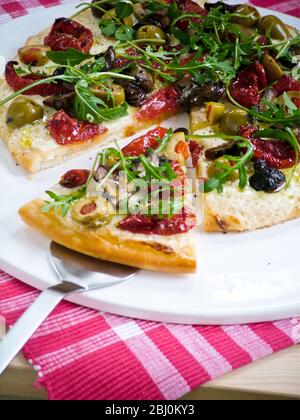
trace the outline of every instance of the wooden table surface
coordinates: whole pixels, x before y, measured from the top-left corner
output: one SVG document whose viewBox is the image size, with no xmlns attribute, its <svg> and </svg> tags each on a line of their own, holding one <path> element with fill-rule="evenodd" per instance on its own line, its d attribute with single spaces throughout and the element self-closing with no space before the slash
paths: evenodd
<svg viewBox="0 0 300 420">
<path fill-rule="evenodd" d="M 204 400 L 232 399 L 236 400 L 243 399 L 300 399 L 300 345 L 299 345 L 258 362 L 240 369 L 219 379 L 209 383 L 184 397 L 184 400 Z M 37 376 L 35 371 L 29 366 L 20 355 L 0 378 L 0 399 L 46 399 L 46 392 L 42 389 L 37 389 L 33 386 Z"/>
</svg>

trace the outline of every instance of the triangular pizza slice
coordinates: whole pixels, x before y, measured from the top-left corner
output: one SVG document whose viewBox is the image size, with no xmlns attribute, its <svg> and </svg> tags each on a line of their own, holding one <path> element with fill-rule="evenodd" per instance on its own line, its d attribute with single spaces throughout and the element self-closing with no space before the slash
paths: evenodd
<svg viewBox="0 0 300 420">
<path fill-rule="evenodd" d="M 117 146 L 102 150 L 97 156 L 92 170 L 73 170 L 66 173 L 52 190 L 47 192 L 47 197 L 35 200 L 21 208 L 20 214 L 24 222 L 50 239 L 64 246 L 87 255 L 144 269 L 165 272 L 179 272 L 186 273 L 196 271 L 196 259 L 192 231 L 196 225 L 197 221 L 191 198 L 186 195 L 184 186 L 186 175 L 185 161 L 189 158 L 189 152 L 184 133 L 180 130 L 175 133 L 162 127 L 158 127 L 133 141 L 122 149 Z"/>
</svg>

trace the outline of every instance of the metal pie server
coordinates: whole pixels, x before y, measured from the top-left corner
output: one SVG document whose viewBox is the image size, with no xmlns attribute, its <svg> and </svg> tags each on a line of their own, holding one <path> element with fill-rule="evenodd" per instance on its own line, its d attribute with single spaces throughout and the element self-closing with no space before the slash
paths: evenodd
<svg viewBox="0 0 300 420">
<path fill-rule="evenodd" d="M 59 280 L 58 284 L 43 291 L 35 301 L 9 331 L 0 343 L 0 376 L 13 359 L 20 351 L 46 318 L 64 298 L 73 294 L 102 289 L 122 283 L 132 278 L 137 274 L 139 270 L 126 266 L 113 263 L 107 262 L 72 251 L 52 242 L 50 248 L 50 258 L 51 264 Z"/>
</svg>

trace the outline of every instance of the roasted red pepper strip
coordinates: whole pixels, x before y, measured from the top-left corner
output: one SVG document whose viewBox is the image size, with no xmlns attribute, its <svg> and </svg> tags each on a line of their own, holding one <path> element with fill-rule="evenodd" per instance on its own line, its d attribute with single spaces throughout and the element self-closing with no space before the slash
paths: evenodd
<svg viewBox="0 0 300 420">
<path fill-rule="evenodd" d="M 62 177 L 60 181 L 60 185 L 66 188 L 71 189 L 76 188 L 82 186 L 86 184 L 90 174 L 90 170 L 70 170 Z"/>
<path fill-rule="evenodd" d="M 180 93 L 176 88 L 172 87 L 169 87 L 161 89 L 148 98 L 136 115 L 137 119 L 141 121 L 156 121 L 169 116 L 176 114 L 180 109 Z"/>
<path fill-rule="evenodd" d="M 85 53 L 89 52 L 93 44 L 93 35 L 91 31 L 79 23 L 73 20 L 65 18 L 60 18 L 55 21 L 49 34 L 45 37 L 44 42 L 45 45 L 50 47 L 54 51 L 64 51 L 70 48 L 72 48 Z"/>
<path fill-rule="evenodd" d="M 49 120 L 48 125 L 48 129 L 51 135 L 56 141 L 59 145 L 66 145 L 80 142 L 84 142 L 91 141 L 95 138 L 105 133 L 108 130 L 105 127 L 87 122 L 80 121 L 68 115 L 62 110 L 53 115 L 53 117 Z"/>
<path fill-rule="evenodd" d="M 136 234 L 155 235 L 161 235 L 163 236 L 181 234 L 187 232 L 196 226 L 196 216 L 188 209 L 184 209 L 182 214 L 175 215 L 171 217 L 160 218 L 156 216 L 134 215 L 126 217 L 123 221 L 121 221 L 118 227 L 122 230 L 131 232 Z"/>
<path fill-rule="evenodd" d="M 282 95 L 284 92 L 295 91 L 300 91 L 300 82 L 295 80 L 292 78 L 286 75 L 284 75 L 277 81 L 273 87 L 276 91 L 278 96 Z"/>
<path fill-rule="evenodd" d="M 251 108 L 251 107 L 259 104 L 261 100 L 261 95 L 260 97 L 259 91 L 263 89 L 267 86 L 267 82 L 266 73 L 264 67 L 259 63 L 254 63 L 249 66 L 245 69 L 241 71 L 231 84 L 230 89 L 231 96 L 235 99 L 238 103 L 247 108 Z"/>
<path fill-rule="evenodd" d="M 13 67 L 19 63 L 12 61 L 7 63 L 5 70 L 5 76 L 7 84 L 15 91 L 20 90 L 28 86 L 37 81 L 45 78 L 44 76 L 36 75 L 31 75 L 19 76 Z M 24 92 L 24 95 L 31 95 L 50 96 L 70 92 L 67 88 L 61 85 L 52 83 L 46 83 L 31 88 Z"/>
<path fill-rule="evenodd" d="M 139 156 L 146 153 L 148 149 L 153 148 L 151 149 L 156 149 L 160 143 L 157 141 L 157 137 L 162 140 L 166 134 L 168 130 L 162 127 L 157 127 L 146 134 L 134 140 L 129 144 L 122 149 L 123 154 L 126 156 Z"/>
</svg>

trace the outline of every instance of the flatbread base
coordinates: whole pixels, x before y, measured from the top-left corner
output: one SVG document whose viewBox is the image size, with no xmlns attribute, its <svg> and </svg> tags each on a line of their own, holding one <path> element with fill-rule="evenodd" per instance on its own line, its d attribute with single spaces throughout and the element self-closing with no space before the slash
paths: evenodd
<svg viewBox="0 0 300 420">
<path fill-rule="evenodd" d="M 148 241 L 146 235 L 144 240 L 136 240 L 128 239 L 121 230 L 119 235 L 112 234 L 112 230 L 108 227 L 95 230 L 84 228 L 77 228 L 75 223 L 71 225 L 63 223 L 55 214 L 54 212 L 44 213 L 41 210 L 44 204 L 43 199 L 37 199 L 26 205 L 20 209 L 19 213 L 24 222 L 50 239 L 72 250 L 97 258 L 113 262 L 127 265 L 147 270 L 170 273 L 191 273 L 196 271 L 196 259 L 194 246 L 191 243 L 189 234 L 180 235 L 181 239 L 186 238 L 185 245 L 180 247 L 180 252 L 174 250 L 172 246 L 173 241 L 177 241 L 175 237 L 170 237 L 169 246 L 159 243 Z"/>
</svg>

